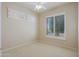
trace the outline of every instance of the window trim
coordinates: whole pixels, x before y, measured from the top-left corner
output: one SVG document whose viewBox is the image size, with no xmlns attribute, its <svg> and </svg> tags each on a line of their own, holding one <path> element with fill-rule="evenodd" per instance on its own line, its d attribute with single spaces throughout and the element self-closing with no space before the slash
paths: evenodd
<svg viewBox="0 0 79 59">
<path fill-rule="evenodd" d="M 58 14 L 50 15 L 45 17 L 45 37 L 47 37 L 47 38 L 55 38 L 55 39 L 66 40 L 66 14 L 65 13 L 57 13 Z M 47 32 L 46 29 L 47 29 L 47 19 L 48 17 L 54 17 L 54 20 L 55 20 L 55 16 L 64 15 L 64 37 L 54 36 L 53 35 L 47 35 Z M 54 26 L 55 26 L 55 25 Z M 55 27 L 54 28 L 55 28 Z"/>
</svg>

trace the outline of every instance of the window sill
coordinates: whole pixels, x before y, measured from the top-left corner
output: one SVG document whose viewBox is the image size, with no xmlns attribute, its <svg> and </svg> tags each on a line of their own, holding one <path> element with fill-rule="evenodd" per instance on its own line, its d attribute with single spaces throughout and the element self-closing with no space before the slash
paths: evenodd
<svg viewBox="0 0 79 59">
<path fill-rule="evenodd" d="M 48 38 L 52 38 L 61 40 L 65 40 L 65 37 L 54 36 L 50 35 L 51 36 L 47 35 L 45 36 Z"/>
</svg>

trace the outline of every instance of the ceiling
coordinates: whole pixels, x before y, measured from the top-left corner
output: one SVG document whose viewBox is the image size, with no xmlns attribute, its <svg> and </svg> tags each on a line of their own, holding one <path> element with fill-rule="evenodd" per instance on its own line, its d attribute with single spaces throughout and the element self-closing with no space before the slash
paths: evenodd
<svg viewBox="0 0 79 59">
<path fill-rule="evenodd" d="M 46 8 L 44 11 L 43 9 L 39 12 L 43 12 L 54 8 L 61 5 L 68 3 L 69 2 L 42 2 L 45 4 L 43 4 Z M 19 4 L 23 5 L 23 6 L 28 8 L 33 11 L 38 12 L 34 10 L 35 6 L 36 5 L 40 2 L 22 2 Z"/>
</svg>

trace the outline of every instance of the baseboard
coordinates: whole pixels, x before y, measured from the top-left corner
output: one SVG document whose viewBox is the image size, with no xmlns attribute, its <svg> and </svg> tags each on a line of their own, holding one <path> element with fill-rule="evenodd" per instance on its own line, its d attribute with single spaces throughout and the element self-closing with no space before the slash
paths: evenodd
<svg viewBox="0 0 79 59">
<path fill-rule="evenodd" d="M 67 49 L 74 51 L 77 51 L 77 48 L 68 47 L 63 45 L 62 46 L 54 44 L 53 42 L 53 44 L 46 42 L 44 42 L 40 40 L 37 41 L 44 44 L 45 44 L 58 46 L 59 47 Z"/>
<path fill-rule="evenodd" d="M 10 50 L 13 49 L 26 45 L 28 45 L 32 44 L 36 42 L 36 40 L 32 40 L 29 42 L 18 45 L 14 46 L 15 47 L 12 47 L 2 50 L 2 52 L 5 52 Z"/>
</svg>

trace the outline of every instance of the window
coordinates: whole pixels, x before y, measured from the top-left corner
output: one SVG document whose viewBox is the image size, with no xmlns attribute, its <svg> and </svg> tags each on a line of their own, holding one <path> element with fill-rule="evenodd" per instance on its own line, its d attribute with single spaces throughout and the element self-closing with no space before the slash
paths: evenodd
<svg viewBox="0 0 79 59">
<path fill-rule="evenodd" d="M 46 22 L 47 20 L 47 28 L 46 32 L 48 36 L 60 37 L 58 38 L 63 37 L 64 37 L 65 29 L 65 25 L 64 20 L 65 22 L 65 17 L 62 13 L 62 15 L 53 16 L 49 17 L 48 16 Z"/>
<path fill-rule="evenodd" d="M 48 17 L 47 22 L 48 27 L 47 28 L 47 33 L 48 35 L 52 35 L 54 32 L 53 25 L 54 27 L 53 21 L 54 21 L 53 17 Z"/>
</svg>

